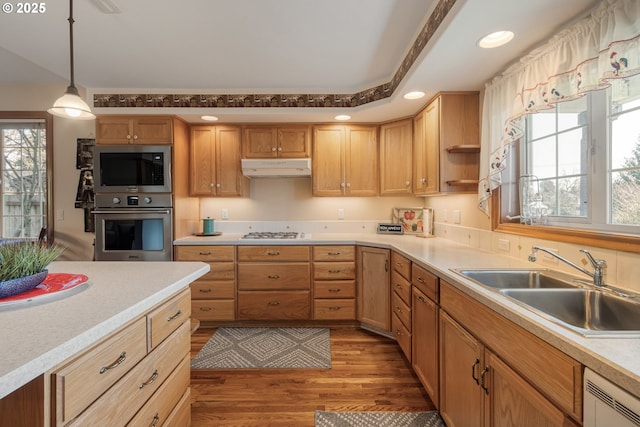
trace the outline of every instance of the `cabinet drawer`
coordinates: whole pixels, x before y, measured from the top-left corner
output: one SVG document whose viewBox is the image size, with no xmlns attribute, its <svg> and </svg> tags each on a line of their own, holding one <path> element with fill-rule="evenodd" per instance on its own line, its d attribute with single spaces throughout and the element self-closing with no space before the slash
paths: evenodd
<svg viewBox="0 0 640 427">
<path fill-rule="evenodd" d="M 356 275 L 356 271 L 355 262 L 313 262 L 314 270 L 313 277 L 317 280 L 330 280 L 351 279 L 355 279 Z"/>
<path fill-rule="evenodd" d="M 355 261 L 355 246 L 313 246 L 313 261 Z"/>
<path fill-rule="evenodd" d="M 140 361 L 147 355 L 146 330 L 146 319 L 142 317 L 132 324 L 96 346 L 56 372 L 52 377 L 52 385 L 55 391 L 55 406 L 57 422 L 61 425 L 74 418 Z"/>
<path fill-rule="evenodd" d="M 169 427 L 176 426 L 191 426 L 191 410 L 190 389 L 187 390 L 182 397 L 167 419 L 163 426 Z"/>
<path fill-rule="evenodd" d="M 305 263 L 251 263 L 251 264 L 238 264 L 238 289 L 243 290 L 272 290 L 283 289 L 287 290 L 300 289 L 310 289 L 310 277 L 309 264 Z"/>
<path fill-rule="evenodd" d="M 192 312 L 192 316 L 202 321 L 212 321 L 235 320 L 235 302 L 232 298 L 228 300 L 192 300 L 191 304 Z"/>
<path fill-rule="evenodd" d="M 397 293 L 394 293 L 392 297 L 392 310 L 395 315 L 400 319 L 407 330 L 411 332 L 412 328 L 411 319 L 411 309 L 400 297 Z"/>
<path fill-rule="evenodd" d="M 263 246 L 238 246 L 238 261 L 287 261 L 300 262 L 309 261 L 310 255 L 310 246 L 304 246 L 293 245 L 287 246 L 278 246 L 267 245 Z"/>
<path fill-rule="evenodd" d="M 189 355 L 190 343 L 190 324 L 186 322 L 164 341 L 151 353 L 132 369 L 77 418 L 70 425 L 78 426 L 93 425 L 118 425 L 130 420 L 143 405 L 158 389 L 180 362 Z"/>
<path fill-rule="evenodd" d="M 391 286 L 393 291 L 404 301 L 406 305 L 411 306 L 411 285 L 409 281 L 402 276 L 394 269 L 391 273 Z"/>
<path fill-rule="evenodd" d="M 221 281 L 199 280 L 190 284 L 191 290 L 191 299 L 235 299 L 235 285 L 234 281 Z"/>
<path fill-rule="evenodd" d="M 391 257 L 391 262 L 394 270 L 401 274 L 406 280 L 411 280 L 411 272 L 412 274 L 411 268 L 412 264 L 410 260 L 404 257 L 396 252 L 392 252 Z"/>
<path fill-rule="evenodd" d="M 235 280 L 235 266 L 233 262 L 209 262 L 210 267 L 210 271 L 201 277 L 196 283 L 201 280 Z"/>
<path fill-rule="evenodd" d="M 235 261 L 234 251 L 234 246 L 199 245 L 195 246 L 175 246 L 175 257 L 177 261 L 200 261 L 207 262 L 230 261 Z"/>
<path fill-rule="evenodd" d="M 147 315 L 147 333 L 149 337 L 148 350 L 150 351 L 154 348 L 174 331 L 191 316 L 191 307 L 190 290 L 186 290 L 179 295 L 168 301 Z"/>
<path fill-rule="evenodd" d="M 185 393 L 189 389 L 190 381 L 190 357 L 188 354 L 147 402 L 127 425 L 132 427 L 139 426 L 152 426 L 171 425 L 166 423 L 170 414 L 178 404 Z"/>
<path fill-rule="evenodd" d="M 310 291 L 242 291 L 238 293 L 238 320 L 291 320 L 310 319 Z"/>
<path fill-rule="evenodd" d="M 425 295 L 435 302 L 439 302 L 439 281 L 438 277 L 414 263 L 412 265 L 412 284 L 422 291 Z"/>
<path fill-rule="evenodd" d="M 397 315 L 394 313 L 391 317 L 392 331 L 401 349 L 409 361 L 411 363 L 411 334 L 404 325 Z"/>
<path fill-rule="evenodd" d="M 314 281 L 314 298 L 356 298 L 356 287 L 355 280 L 348 280 L 344 281 Z"/>
<path fill-rule="evenodd" d="M 314 320 L 356 320 L 356 303 L 355 299 L 314 299 Z"/>
</svg>

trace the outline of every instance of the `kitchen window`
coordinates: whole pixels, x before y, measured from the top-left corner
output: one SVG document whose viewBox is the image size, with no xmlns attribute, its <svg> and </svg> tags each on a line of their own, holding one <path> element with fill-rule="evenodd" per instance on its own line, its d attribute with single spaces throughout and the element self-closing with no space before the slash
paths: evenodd
<svg viewBox="0 0 640 427">
<path fill-rule="evenodd" d="M 24 113 L 0 112 L 0 151 L 2 158 L 0 165 L 1 195 L 0 212 L 0 238 L 5 239 L 37 239 L 43 229 L 50 229 L 47 225 L 50 209 L 48 197 L 51 178 L 50 162 L 51 156 L 51 118 L 45 113 Z"/>
</svg>

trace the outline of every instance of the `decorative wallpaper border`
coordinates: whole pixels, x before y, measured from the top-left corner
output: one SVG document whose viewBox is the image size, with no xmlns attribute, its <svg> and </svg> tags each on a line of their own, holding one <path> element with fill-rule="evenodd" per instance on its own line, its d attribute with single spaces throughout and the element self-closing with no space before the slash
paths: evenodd
<svg viewBox="0 0 640 427">
<path fill-rule="evenodd" d="M 356 107 L 390 97 L 395 91 L 428 42 L 432 37 L 456 2 L 456 0 L 440 0 L 396 72 L 389 82 L 352 94 L 199 94 L 93 94 L 93 106 L 99 108 L 169 107 L 178 108 L 283 108 L 292 107 L 320 108 L 333 107 Z"/>
</svg>

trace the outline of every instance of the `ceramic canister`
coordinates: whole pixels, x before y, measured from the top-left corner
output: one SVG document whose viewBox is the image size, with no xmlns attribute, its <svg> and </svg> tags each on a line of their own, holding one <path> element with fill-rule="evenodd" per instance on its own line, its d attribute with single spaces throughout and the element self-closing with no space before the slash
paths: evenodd
<svg viewBox="0 0 640 427">
<path fill-rule="evenodd" d="M 203 234 L 213 234 L 214 232 L 214 219 L 208 218 L 202 220 L 203 222 Z"/>
</svg>

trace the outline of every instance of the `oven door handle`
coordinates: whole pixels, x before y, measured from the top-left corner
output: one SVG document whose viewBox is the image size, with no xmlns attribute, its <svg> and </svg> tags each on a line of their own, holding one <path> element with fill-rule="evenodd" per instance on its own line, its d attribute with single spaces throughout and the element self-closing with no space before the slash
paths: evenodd
<svg viewBox="0 0 640 427">
<path fill-rule="evenodd" d="M 106 210 L 95 210 L 91 213 L 96 214 L 156 214 L 158 213 L 163 214 L 169 214 L 171 213 L 170 209 L 110 209 Z"/>
</svg>

